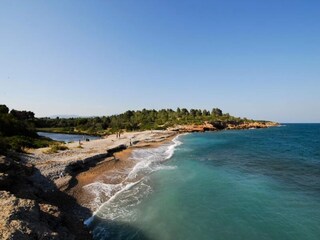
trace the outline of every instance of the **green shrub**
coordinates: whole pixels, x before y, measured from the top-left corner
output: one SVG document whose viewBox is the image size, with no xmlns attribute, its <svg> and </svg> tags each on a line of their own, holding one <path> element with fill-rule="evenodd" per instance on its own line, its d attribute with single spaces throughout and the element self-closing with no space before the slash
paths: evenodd
<svg viewBox="0 0 320 240">
<path fill-rule="evenodd" d="M 24 147 L 25 148 L 38 148 L 47 147 L 54 142 L 54 141 L 48 138 L 35 138 L 26 136 L 22 136 L 18 135 L 16 136 L 4 137 L 0 137 L 0 153 L 4 154 L 11 150 L 19 152 L 23 152 Z"/>
<path fill-rule="evenodd" d="M 66 145 L 62 144 L 54 144 L 52 145 L 51 145 L 49 149 L 44 152 L 45 153 L 49 154 L 56 153 L 60 151 L 63 151 L 68 149 L 68 147 Z"/>
<path fill-rule="evenodd" d="M 3 137 L 0 137 L 0 154 L 6 154 L 7 151 L 10 147 Z"/>
</svg>

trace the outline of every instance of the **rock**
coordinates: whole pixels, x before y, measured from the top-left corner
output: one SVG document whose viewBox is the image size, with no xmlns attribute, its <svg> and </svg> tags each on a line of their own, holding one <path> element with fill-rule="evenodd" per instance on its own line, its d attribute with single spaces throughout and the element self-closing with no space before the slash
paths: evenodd
<svg viewBox="0 0 320 240">
<path fill-rule="evenodd" d="M 0 170 L 1 172 L 6 171 L 9 169 L 10 169 L 11 163 L 12 163 L 11 159 L 10 159 L 5 156 L 0 156 Z"/>
<path fill-rule="evenodd" d="M 8 174 L 4 173 L 0 173 L 0 188 L 2 189 L 7 187 L 11 185 L 12 183 L 12 181 Z"/>
<path fill-rule="evenodd" d="M 79 218 L 73 212 L 72 207 L 76 207 L 76 201 L 66 194 L 60 191 L 47 179 L 37 171 L 36 171 L 32 165 L 20 162 L 7 157 L 0 156 L 0 239 L 22 240 L 27 239 L 91 239 L 91 236 Z"/>
<path fill-rule="evenodd" d="M 171 131 L 182 132 L 197 132 L 214 131 L 226 129 L 241 129 L 260 128 L 264 128 L 271 127 L 279 125 L 278 123 L 272 122 L 257 121 L 253 122 L 243 122 L 229 121 L 225 122 L 219 121 L 216 121 L 212 122 L 204 122 L 203 124 L 195 125 L 196 124 L 188 125 L 177 125 L 173 127 L 168 128 L 167 130 Z"/>
<path fill-rule="evenodd" d="M 42 219 L 46 217 L 45 216 L 38 205 L 34 200 L 18 198 L 12 194 L 6 191 L 0 191 L 0 238 L 4 240 L 7 239 L 50 239 L 63 239 L 60 236 L 73 237 L 69 234 L 65 233 L 59 236 L 59 234 L 51 230 L 49 225 Z"/>
<path fill-rule="evenodd" d="M 193 124 L 191 125 L 178 125 L 174 127 L 173 127 L 166 129 L 170 131 L 187 132 L 197 132 L 212 131 L 217 130 L 211 123 L 205 122 L 204 124 L 198 125 Z"/>
</svg>

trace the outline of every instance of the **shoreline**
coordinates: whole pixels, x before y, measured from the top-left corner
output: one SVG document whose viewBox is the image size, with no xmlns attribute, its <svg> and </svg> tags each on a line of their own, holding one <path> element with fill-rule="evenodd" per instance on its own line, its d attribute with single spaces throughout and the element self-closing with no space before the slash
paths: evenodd
<svg viewBox="0 0 320 240">
<path fill-rule="evenodd" d="M 33 176 L 32 180 L 39 190 L 43 191 L 48 196 L 54 196 L 50 192 L 55 193 L 59 192 L 65 194 L 65 197 L 58 196 L 59 206 L 69 197 L 74 198 L 75 204 L 68 204 L 68 211 L 72 216 L 76 216 L 85 226 L 85 221 L 91 218 L 101 205 L 116 195 L 123 186 L 133 184 L 143 178 L 131 179 L 122 183 L 130 170 L 137 164 L 130 160 L 132 152 L 136 149 L 145 149 L 158 147 L 173 140 L 176 136 L 190 132 L 220 131 L 222 129 L 207 130 L 196 128 L 185 129 L 182 125 L 180 129 L 144 131 L 140 132 L 131 132 L 123 133 L 119 139 L 114 135 L 110 135 L 101 139 L 84 142 L 80 145 L 76 142 L 66 144 L 67 150 L 49 154 L 43 152 L 48 148 L 34 149 L 30 154 L 20 154 L 23 163 L 31 164 L 36 168 L 38 173 Z M 115 189 L 97 204 L 92 203 L 94 196 L 84 189 L 84 186 L 99 182 L 106 185 L 110 184 L 117 185 Z M 264 128 L 276 126 L 277 125 L 269 126 L 264 125 L 260 127 L 255 126 L 255 128 Z M 224 130 L 238 130 L 230 126 Z M 250 129 L 253 125 L 243 127 L 240 129 Z M 53 183 L 48 185 L 46 182 Z"/>
<path fill-rule="evenodd" d="M 223 130 L 241 130 L 252 129 L 267 128 L 279 125 L 277 124 L 271 123 L 259 125 L 255 124 L 242 125 L 239 127 L 235 127 L 230 125 L 224 129 L 214 129 L 208 128 L 208 125 L 196 126 L 179 126 L 175 129 L 154 131 L 134 132 L 132 134 L 140 134 L 145 132 L 158 133 L 162 134 L 167 132 L 171 132 L 169 136 L 157 138 L 144 139 L 133 145 L 115 152 L 112 157 L 117 160 L 115 161 L 108 159 L 104 160 L 84 171 L 78 173 L 73 177 L 76 179 L 76 183 L 72 188 L 65 190 L 66 194 L 73 196 L 81 206 L 88 208 L 93 213 L 87 219 L 92 217 L 95 211 L 97 211 L 103 203 L 107 201 L 114 196 L 118 192 L 115 192 L 107 198 L 103 200 L 99 205 L 94 205 L 92 201 L 94 197 L 91 192 L 83 188 L 94 183 L 110 184 L 111 185 L 122 184 L 130 170 L 132 170 L 137 163 L 130 160 L 132 153 L 135 149 L 141 149 L 155 148 L 171 141 L 176 137 L 182 134 L 194 132 L 220 131 Z"/>
<path fill-rule="evenodd" d="M 42 175 L 46 177 L 55 184 L 58 189 L 72 196 L 76 197 L 80 204 L 88 201 L 84 198 L 80 188 L 95 181 L 100 175 L 105 174 L 111 171 L 119 169 L 123 171 L 134 166 L 129 160 L 130 156 L 133 149 L 144 148 L 149 148 L 159 146 L 171 140 L 176 136 L 184 133 L 213 131 L 230 130 L 236 130 L 256 128 L 267 128 L 279 125 L 273 122 L 259 123 L 255 122 L 249 124 L 237 126 L 231 125 L 226 126 L 222 129 L 207 123 L 200 125 L 181 125 L 165 130 L 151 130 L 136 132 L 125 132 L 118 138 L 115 134 L 106 136 L 100 139 L 87 141 L 66 143 L 67 150 L 49 154 L 45 153 L 49 148 L 34 149 L 28 154 L 21 154 L 21 158 L 27 163 L 31 163 L 40 171 Z M 103 181 L 112 183 L 117 181 L 104 180 Z"/>
<path fill-rule="evenodd" d="M 77 203 L 91 212 L 90 216 L 88 211 L 79 211 L 79 208 L 73 210 L 79 217 L 82 221 L 90 217 L 96 209 L 90 205 L 90 195 L 84 192 L 83 186 L 96 182 L 97 178 L 112 172 L 118 179 L 114 179 L 113 182 L 121 181 L 121 176 L 119 176 L 119 171 L 125 172 L 134 167 L 134 162 L 130 161 L 131 154 L 134 149 L 147 148 L 151 148 L 159 146 L 170 141 L 179 134 L 178 132 L 163 130 L 155 130 L 151 131 L 133 132 L 123 133 L 119 139 L 115 135 L 111 135 L 104 138 L 81 143 L 81 145 L 77 142 L 67 143 L 68 150 L 50 154 L 43 153 L 49 148 L 34 149 L 30 154 L 22 154 L 21 157 L 24 162 L 33 164 L 38 170 L 42 177 L 34 175 L 33 180 L 44 192 L 49 192 L 53 191 L 53 187 L 43 183 L 43 176 L 53 183 L 60 191 L 76 199 Z M 104 181 L 110 181 L 105 179 Z"/>
<path fill-rule="evenodd" d="M 74 197 L 80 205 L 88 208 L 92 211 L 92 215 L 98 208 L 99 210 L 100 205 L 92 206 L 92 199 L 93 197 L 89 190 L 84 189 L 85 186 L 88 186 L 93 183 L 99 183 L 116 185 L 117 184 L 122 184 L 126 178 L 129 172 L 135 167 L 138 162 L 132 161 L 131 157 L 134 150 L 141 149 L 145 149 L 156 148 L 168 143 L 172 141 L 176 137 L 180 135 L 178 133 L 159 142 L 150 142 L 146 143 L 142 142 L 136 145 L 115 153 L 114 155 L 117 161 L 103 161 L 86 171 L 80 173 L 76 175 L 77 184 L 71 189 L 65 192 Z M 113 197 L 117 193 L 116 191 L 113 195 L 109 196 L 109 199 L 105 199 L 106 201 Z"/>
</svg>

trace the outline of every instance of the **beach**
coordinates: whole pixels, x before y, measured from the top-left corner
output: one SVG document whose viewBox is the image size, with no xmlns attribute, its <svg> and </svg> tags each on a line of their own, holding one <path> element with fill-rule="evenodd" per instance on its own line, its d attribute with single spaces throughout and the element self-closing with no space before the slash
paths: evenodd
<svg viewBox="0 0 320 240">
<path fill-rule="evenodd" d="M 191 132 L 202 132 L 208 129 L 215 131 L 218 130 L 207 124 L 199 126 L 179 126 L 175 129 L 167 130 L 154 130 L 135 132 L 124 132 L 119 135 L 115 134 L 105 136 L 100 139 L 91 140 L 87 141 L 83 136 L 77 141 L 71 142 L 64 145 L 67 149 L 53 153 L 48 153 L 49 148 L 34 149 L 21 156 L 26 162 L 34 165 L 39 171 L 38 178 L 35 174 L 33 180 L 37 182 L 39 187 L 46 191 L 52 191 L 52 186 L 56 187 L 60 190 L 75 198 L 80 205 L 88 209 L 93 213 L 105 202 L 128 185 L 141 179 L 146 174 L 141 174 L 135 177 L 129 176 L 132 171 L 142 158 L 137 162 L 132 157 L 133 151 L 137 149 L 144 149 L 155 148 L 170 142 L 179 134 Z M 274 123 L 256 123 L 252 125 L 247 124 L 240 127 L 248 130 L 251 126 L 265 128 Z M 55 184 L 49 186 L 43 182 L 43 177 Z M 227 130 L 234 129 L 234 125 L 226 126 Z M 89 216 L 86 214 L 81 217 L 84 219 Z M 146 162 L 147 165 L 152 163 Z M 166 158 L 166 156 L 161 157 Z"/>
<path fill-rule="evenodd" d="M 138 163 L 132 159 L 132 152 L 137 149 L 146 149 L 159 147 L 161 145 L 170 142 L 177 134 L 171 134 L 160 140 L 156 137 L 152 140 L 142 141 L 128 148 L 114 154 L 114 158 L 117 160 L 107 159 L 101 162 L 97 165 L 84 172 L 79 173 L 76 177 L 77 185 L 68 191 L 66 192 L 76 198 L 79 204 L 90 209 L 90 210 L 95 211 L 99 206 L 101 204 L 109 199 L 117 191 L 115 191 L 110 195 L 102 199 L 97 203 L 93 202 L 93 200 L 96 196 L 92 195 L 90 189 L 90 184 L 99 183 L 107 184 L 112 185 L 125 184 L 131 182 L 126 180 L 126 178 L 130 172 L 135 166 Z M 136 181 L 139 179 L 133 179 Z"/>
<path fill-rule="evenodd" d="M 267 129 L 250 129 L 242 131 L 234 130 L 180 135 L 171 142 L 152 149 L 133 150 L 131 158 L 141 161 L 132 175 L 132 184 L 121 185 L 96 183 L 89 186 L 93 193 L 101 193 L 106 196 L 112 189 L 117 190 L 116 196 L 104 202 L 95 213 L 89 224 L 94 239 L 147 239 L 160 240 L 183 239 L 279 239 L 319 239 L 320 234 L 318 226 L 320 216 L 319 193 L 319 137 L 319 124 L 288 124 Z M 134 178 L 137 171 L 145 176 L 138 182 Z M 174 147 L 174 154 L 170 156 L 167 150 Z M 154 165 L 147 165 L 148 161 L 154 162 Z M 170 159 L 160 164 L 161 159 Z M 174 146 L 177 141 L 182 144 Z"/>
<path fill-rule="evenodd" d="M 75 226 L 89 232 L 94 239 L 151 239 L 160 240 L 176 238 L 183 239 L 212 239 L 212 235 L 224 239 L 255 239 L 262 235 L 269 239 L 318 239 L 319 233 L 317 226 L 319 218 L 319 189 L 317 184 L 319 176 L 319 142 L 317 136 L 319 124 L 288 124 L 270 128 L 220 131 L 200 133 L 196 132 L 188 134 L 174 131 L 148 131 L 123 133 L 120 137 L 112 135 L 96 140 L 67 143 L 67 150 L 49 154 L 45 153 L 48 149 L 36 149 L 31 153 L 22 155 L 26 161 L 33 164 L 36 169 L 26 182 L 32 179 L 33 188 L 37 189 L 36 194 L 58 206 L 64 216 L 73 216 L 69 221 Z M 14 207 L 15 198 L 5 195 L 11 199 Z"/>
<path fill-rule="evenodd" d="M 23 159 L 28 162 L 33 164 L 38 168 L 41 175 L 53 182 L 62 191 L 75 198 L 79 204 L 93 212 L 98 208 L 100 203 L 108 200 L 116 191 L 112 192 L 107 196 L 99 200 L 99 203 L 94 201 L 96 197 L 90 191 L 90 184 L 99 183 L 114 185 L 123 184 L 128 174 L 134 167 L 137 163 L 131 159 L 132 151 L 136 149 L 150 148 L 154 148 L 171 141 L 177 134 L 178 132 L 154 130 L 152 131 L 146 131 L 122 133 L 119 138 L 116 134 L 107 136 L 101 139 L 68 143 L 66 144 L 67 150 L 49 154 L 45 152 L 49 149 L 44 148 L 33 150 L 31 153 L 23 155 Z M 41 179 L 39 176 L 39 186 L 46 188 L 47 186 L 40 183 Z M 88 217 L 87 214 L 82 218 Z"/>
</svg>

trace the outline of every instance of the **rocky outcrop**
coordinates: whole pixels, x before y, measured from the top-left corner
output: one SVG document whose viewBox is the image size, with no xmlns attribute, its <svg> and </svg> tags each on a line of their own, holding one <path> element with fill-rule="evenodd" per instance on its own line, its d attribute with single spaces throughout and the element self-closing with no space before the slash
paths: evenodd
<svg viewBox="0 0 320 240">
<path fill-rule="evenodd" d="M 245 123 L 235 124 L 227 124 L 226 130 L 227 129 L 249 129 L 266 128 L 271 127 L 279 125 L 278 123 L 272 122 L 243 122 Z"/>
<path fill-rule="evenodd" d="M 275 122 L 253 121 L 243 122 L 229 121 L 225 122 L 221 121 L 216 121 L 212 122 L 205 122 L 202 124 L 181 125 L 177 125 L 173 127 L 168 128 L 167 130 L 179 132 L 195 132 L 216 131 L 221 130 L 242 129 L 249 129 L 266 128 L 275 126 L 279 125 L 279 124 Z"/>
<path fill-rule="evenodd" d="M 78 218 L 74 211 L 77 205 L 76 201 L 66 194 L 61 192 L 55 188 L 54 184 L 41 175 L 33 165 L 26 164 L 8 157 L 0 156 L 0 239 L 24 240 L 25 239 L 91 239 L 91 235 Z"/>
<path fill-rule="evenodd" d="M 75 239 L 75 236 L 69 232 L 67 228 L 63 226 L 63 219 L 62 214 L 57 207 L 49 204 L 39 204 L 37 201 L 28 199 L 18 198 L 14 195 L 6 191 L 0 191 L 0 227 L 1 225 L 0 234 L 1 239 Z"/>
<path fill-rule="evenodd" d="M 173 127 L 168 128 L 167 130 L 171 131 L 184 132 L 197 132 L 212 131 L 219 130 L 213 124 L 206 122 L 204 124 L 196 125 L 197 124 L 187 125 L 177 125 Z"/>
<path fill-rule="evenodd" d="M 111 159 L 113 159 L 112 157 L 114 153 L 119 152 L 127 148 L 127 146 L 123 144 L 120 145 L 109 149 L 104 153 L 98 154 L 88 157 L 87 158 L 72 162 L 71 163 L 66 165 L 65 172 L 70 175 L 72 176 L 78 173 L 88 169 L 94 166 L 101 161 L 111 157 Z"/>
</svg>

